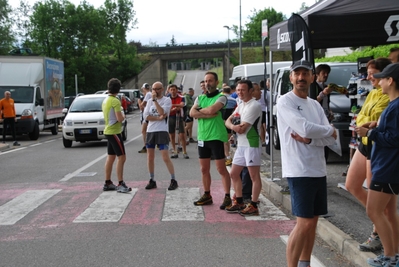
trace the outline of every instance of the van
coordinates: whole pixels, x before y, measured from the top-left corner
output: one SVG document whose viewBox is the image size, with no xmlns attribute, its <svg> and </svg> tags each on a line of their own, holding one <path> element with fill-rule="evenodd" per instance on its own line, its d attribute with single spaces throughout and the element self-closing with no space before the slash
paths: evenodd
<svg viewBox="0 0 399 267">
<path fill-rule="evenodd" d="M 328 147 L 340 156 L 349 151 L 349 145 L 352 135 L 352 131 L 348 129 L 351 119 L 349 115 L 351 107 L 351 100 L 345 95 L 332 91 L 330 99 L 330 107 L 334 115 L 334 120 L 331 122 L 338 131 L 338 136 L 336 144 Z M 290 71 L 290 67 L 285 67 L 276 70 L 272 93 L 273 109 L 273 137 L 272 142 L 275 149 L 280 149 L 280 142 L 277 125 L 277 115 L 276 105 L 279 98 L 286 93 L 292 90 L 293 87 L 289 79 Z M 328 78 L 327 83 L 334 83 L 340 85 L 347 86 L 353 73 L 357 73 L 357 63 L 321 63 L 316 63 L 316 67 L 319 64 L 327 64 L 332 68 Z"/>
<path fill-rule="evenodd" d="M 261 62 L 263 63 L 258 63 L 244 64 L 236 66 L 233 69 L 232 75 L 230 79 L 229 80 L 229 86 L 234 85 L 236 80 L 241 79 L 248 79 L 252 82 L 256 82 L 258 83 L 262 80 L 264 80 L 264 69 L 265 63 Z M 283 67 L 289 66 L 293 63 L 290 61 L 282 61 L 280 62 L 273 62 L 273 78 L 276 71 L 277 69 Z M 267 73 L 266 78 L 270 78 L 270 62 L 267 62 L 266 65 L 267 69 Z"/>
<path fill-rule="evenodd" d="M 139 89 L 120 89 L 120 93 L 122 93 L 130 99 L 134 108 L 137 109 L 138 109 L 138 101 L 139 97 L 137 97 L 137 93 L 141 92 L 140 91 Z"/>
</svg>

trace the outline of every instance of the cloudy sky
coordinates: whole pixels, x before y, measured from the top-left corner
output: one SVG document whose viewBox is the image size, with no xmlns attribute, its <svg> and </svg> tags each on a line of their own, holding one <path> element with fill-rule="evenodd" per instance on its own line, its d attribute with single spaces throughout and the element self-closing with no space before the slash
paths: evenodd
<svg viewBox="0 0 399 267">
<path fill-rule="evenodd" d="M 185 0 L 133 0 L 134 9 L 136 13 L 137 22 L 136 29 L 131 30 L 127 35 L 127 41 L 140 41 L 143 45 L 156 44 L 161 46 L 167 43 L 170 43 L 173 35 L 177 44 L 183 44 L 227 41 L 228 30 L 222 26 L 240 25 L 240 1 L 241 3 L 241 23 L 243 27 L 249 21 L 248 16 L 252 15 L 254 9 L 258 10 L 262 10 L 270 7 L 284 14 L 288 19 L 293 12 L 298 12 L 303 1 L 308 6 L 314 5 L 316 0 L 241 0 Z M 102 0 L 86 0 L 97 8 L 105 2 Z M 14 7 L 19 6 L 19 0 L 8 0 L 10 5 Z M 68 0 L 76 5 L 80 4 L 80 0 Z M 230 30 L 230 39 L 237 38 Z M 38 0 L 29 0 L 30 5 L 34 3 Z"/>
</svg>

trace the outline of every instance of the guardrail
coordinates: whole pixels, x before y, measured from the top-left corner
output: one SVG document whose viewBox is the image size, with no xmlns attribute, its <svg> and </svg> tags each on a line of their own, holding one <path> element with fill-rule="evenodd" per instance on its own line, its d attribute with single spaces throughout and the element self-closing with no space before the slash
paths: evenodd
<svg viewBox="0 0 399 267">
<path fill-rule="evenodd" d="M 227 49 L 229 43 L 206 43 L 204 44 L 191 44 L 187 45 L 181 44 L 183 45 L 167 46 L 148 47 L 142 46 L 137 49 L 137 53 L 150 53 L 154 54 L 167 53 L 175 52 L 198 51 L 205 51 L 218 50 Z M 259 41 L 257 42 L 242 42 L 242 48 L 253 47 L 261 47 L 263 42 Z M 239 47 L 239 42 L 231 42 L 230 45 L 230 49 Z M 265 45 L 268 45 L 268 41 L 267 41 Z"/>
</svg>

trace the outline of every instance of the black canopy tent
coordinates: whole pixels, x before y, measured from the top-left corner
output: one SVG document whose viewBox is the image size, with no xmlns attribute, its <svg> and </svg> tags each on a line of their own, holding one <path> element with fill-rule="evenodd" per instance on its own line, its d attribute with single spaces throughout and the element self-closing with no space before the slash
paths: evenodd
<svg viewBox="0 0 399 267">
<path fill-rule="evenodd" d="M 399 0 L 324 0 L 315 4 L 305 11 L 299 14 L 307 22 L 310 32 L 310 37 L 313 50 L 314 49 L 355 46 L 374 46 L 399 42 Z M 286 20 L 270 28 L 270 40 L 269 42 L 271 51 L 285 51 L 290 50 L 288 27 L 287 28 L 288 21 Z"/>
<path fill-rule="evenodd" d="M 341 47 L 368 46 L 374 46 L 388 44 L 399 43 L 399 0 L 322 0 L 299 14 L 304 19 L 308 26 L 310 34 L 310 49 L 317 49 Z M 269 30 L 270 67 L 272 64 L 273 60 L 272 51 L 291 51 L 290 35 L 288 28 L 288 19 L 273 26 Z M 273 180 L 273 151 L 271 148 L 271 179 Z M 273 118 L 269 118 L 270 127 L 273 128 Z M 272 117 L 273 115 L 273 103 L 270 103 L 271 110 L 270 111 Z M 273 129 L 270 134 L 269 141 L 273 139 Z M 271 81 L 271 88 L 273 88 L 273 81 Z"/>
</svg>

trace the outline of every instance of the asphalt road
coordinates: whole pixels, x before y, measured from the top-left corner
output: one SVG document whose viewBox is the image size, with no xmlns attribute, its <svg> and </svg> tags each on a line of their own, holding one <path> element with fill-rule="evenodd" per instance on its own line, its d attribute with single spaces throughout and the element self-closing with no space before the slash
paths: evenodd
<svg viewBox="0 0 399 267">
<path fill-rule="evenodd" d="M 102 195 L 103 173 L 106 147 L 104 142 L 73 143 L 72 148 L 65 149 L 62 144 L 61 135 L 54 136 L 49 133 L 42 133 L 36 142 L 20 136 L 21 147 L 9 149 L 0 153 L 0 266 L 205 266 L 285 266 L 285 245 L 281 238 L 289 234 L 295 222 L 288 212 L 271 205 L 267 200 L 261 204 L 266 208 L 260 221 L 249 221 L 236 214 L 227 214 L 217 208 L 223 197 L 221 182 L 213 164 L 212 168 L 214 205 L 201 209 L 203 220 L 184 221 L 170 218 L 167 214 L 170 204 L 166 199 L 170 196 L 166 189 L 169 182 L 169 176 L 159 154 L 156 154 L 156 177 L 159 188 L 150 192 L 143 189 L 148 179 L 146 164 L 146 155 L 136 153 L 142 146 L 139 123 L 139 113 L 128 114 L 129 130 L 126 146 L 128 158 L 125 167 L 125 181 L 136 190 L 132 199 L 118 222 L 77 222 L 77 218 L 87 210 Z M 200 193 L 202 189 L 196 146 L 191 144 L 188 148 L 189 159 L 177 158 L 174 162 L 180 187 L 176 192 L 192 189 Z M 313 255 L 325 265 L 312 264 L 312 266 L 351 266 L 349 262 L 336 253 L 319 238 Z M 48 199 L 17 221 L 8 225 L 2 224 L 32 204 L 19 198 L 31 192 L 35 197 L 44 192 L 53 194 Z M 170 207 L 177 214 L 176 208 L 185 209 L 183 213 L 191 213 L 193 207 L 190 200 L 182 199 L 178 207 Z M 119 195 L 128 196 L 111 192 L 106 198 L 110 203 Z"/>
</svg>

